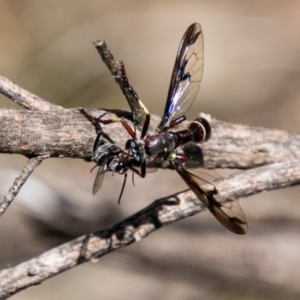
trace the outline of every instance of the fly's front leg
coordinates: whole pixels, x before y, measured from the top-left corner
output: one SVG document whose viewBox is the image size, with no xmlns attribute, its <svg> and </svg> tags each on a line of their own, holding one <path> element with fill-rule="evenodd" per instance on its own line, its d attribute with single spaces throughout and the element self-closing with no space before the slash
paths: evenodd
<svg viewBox="0 0 300 300">
<path fill-rule="evenodd" d="M 79 111 L 95 126 L 97 133 L 98 134 L 95 142 L 94 147 L 95 148 L 98 143 L 98 142 L 102 135 L 107 141 L 108 141 L 113 144 L 114 144 L 114 141 L 103 131 L 101 126 L 100 123 L 102 123 L 101 120 L 101 118 L 105 116 L 108 113 L 106 112 L 104 113 L 98 117 L 97 118 L 87 113 L 84 109 L 80 109 Z"/>
<path fill-rule="evenodd" d="M 104 133 L 100 124 L 108 125 L 116 122 L 121 122 L 121 123 L 124 127 L 130 136 L 134 139 L 136 139 L 136 135 L 135 133 L 127 122 L 122 118 L 118 118 L 103 120 L 101 119 L 108 113 L 106 112 L 104 113 L 98 117 L 95 117 L 87 113 L 84 109 L 80 109 L 79 111 L 95 126 L 98 132 L 101 131 L 104 137 L 106 138 L 109 136 Z M 110 138 L 108 138 L 110 142 L 111 142 Z"/>
<path fill-rule="evenodd" d="M 146 160 L 144 160 L 141 165 L 140 170 L 138 168 L 134 167 L 131 166 L 130 169 L 132 170 L 133 174 L 135 173 L 141 177 L 141 178 L 145 178 L 146 174 Z"/>
</svg>

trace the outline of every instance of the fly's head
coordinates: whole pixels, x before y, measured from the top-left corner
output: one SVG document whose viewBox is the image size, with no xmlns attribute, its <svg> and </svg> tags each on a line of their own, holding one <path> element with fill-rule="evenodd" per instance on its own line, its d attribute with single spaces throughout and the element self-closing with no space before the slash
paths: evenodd
<svg viewBox="0 0 300 300">
<path fill-rule="evenodd" d="M 125 150 L 118 146 L 117 145 L 108 143 L 104 140 L 100 139 L 97 144 L 94 148 L 94 152 L 93 159 L 98 165 L 105 165 L 105 170 L 120 174 L 124 174 L 130 169 L 136 167 L 140 167 L 145 158 L 145 153 L 144 148 L 142 142 L 138 142 L 132 139 L 128 140 L 125 145 Z"/>
<path fill-rule="evenodd" d="M 132 165 L 134 167 L 140 167 L 145 159 L 145 151 L 144 147 L 143 142 L 137 142 L 136 140 L 130 139 L 126 142 L 125 147 L 125 151 L 128 156 L 128 160 L 131 166 Z"/>
</svg>

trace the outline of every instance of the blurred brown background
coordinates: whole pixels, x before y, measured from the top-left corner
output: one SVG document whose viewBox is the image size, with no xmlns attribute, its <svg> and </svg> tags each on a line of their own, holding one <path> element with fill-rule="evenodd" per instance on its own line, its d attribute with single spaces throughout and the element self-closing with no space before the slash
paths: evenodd
<svg viewBox="0 0 300 300">
<path fill-rule="evenodd" d="M 170 77 L 178 45 L 185 30 L 193 22 L 200 22 L 204 31 L 205 49 L 205 64 L 203 82 L 198 96 L 188 117 L 194 118 L 200 110 L 222 120 L 299 132 L 300 87 L 300 1 L 243 0 L 224 1 L 78 1 L 1 0 L 0 5 L 0 73 L 32 92 L 50 101 L 66 107 L 97 107 L 127 109 L 126 101 L 91 43 L 98 39 L 105 39 L 117 59 L 124 61 L 132 84 L 151 112 L 161 113 L 165 103 Z M 207 212 L 164 228 L 143 241 L 102 258 L 96 263 L 85 264 L 16 295 L 11 299 L 147 299 L 299 299 L 300 293 L 299 277 L 300 273 L 300 208 L 298 198 L 299 187 L 267 193 L 244 200 L 241 204 L 248 220 L 250 229 L 246 236 L 236 236 L 225 229 Z M 92 196 L 91 189 L 95 174 L 89 174 L 93 164 L 71 159 L 52 159 L 43 163 L 30 179 L 7 213 L 1 218 L 0 235 L 0 267 L 13 266 L 71 238 L 111 225 L 142 208 L 157 198 L 182 190 L 186 186 L 173 171 L 159 171 L 143 180 L 136 178 L 136 188 L 128 181 L 120 207 L 117 203 L 123 177 L 106 175 L 104 186 L 96 196 Z M 24 157 L 1 155 L 0 160 L 1 195 L 5 193 L 26 162 Z M 17 107 L 11 101 L 1 96 L 1 107 Z"/>
</svg>

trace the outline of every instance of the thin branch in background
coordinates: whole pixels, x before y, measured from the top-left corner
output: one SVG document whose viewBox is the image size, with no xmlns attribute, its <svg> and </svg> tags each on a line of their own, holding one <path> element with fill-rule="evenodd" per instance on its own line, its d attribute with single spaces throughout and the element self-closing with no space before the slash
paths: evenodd
<svg viewBox="0 0 300 300">
<path fill-rule="evenodd" d="M 24 184 L 35 169 L 36 168 L 40 165 L 44 158 L 45 157 L 37 157 L 33 158 L 30 158 L 23 169 L 19 177 L 16 178 L 13 184 L 6 195 L 5 195 L 3 200 L 0 204 L 0 217 L 2 216 L 8 207 L 18 194 Z"/>
<path fill-rule="evenodd" d="M 19 105 L 29 110 L 45 111 L 52 110 L 62 110 L 63 108 L 59 106 L 46 101 L 22 88 L 15 84 L 4 76 L 0 75 L 0 92 L 7 97 L 12 100 Z M 43 160 L 42 156 L 30 158 L 26 165 L 23 169 L 19 177 L 15 179 L 13 184 L 4 198 L 0 205 L 0 217 L 2 216 L 8 207 L 15 198 L 21 189 L 23 185 L 35 169 Z"/>
<path fill-rule="evenodd" d="M 3 95 L 7 97 L 19 105 L 27 109 L 32 110 L 37 110 L 42 111 L 62 109 L 63 108 L 59 106 L 49 102 L 31 93 L 17 85 L 8 79 L 4 76 L 0 75 L 0 91 Z"/>
<path fill-rule="evenodd" d="M 51 103 L 31 93 L 15 84 L 4 76 L 0 75 L 0 92 L 7 97 L 12 100 L 19 105 L 29 110 L 47 111 L 48 110 L 59 110 L 63 107 Z M 13 184 L 4 198 L 0 206 L 0 217 L 2 216 L 8 207 L 18 194 L 21 189 L 23 185 L 35 169 L 43 160 L 41 156 L 29 159 L 26 165 L 23 169 L 19 177 L 15 179 Z"/>
<path fill-rule="evenodd" d="M 141 240 L 162 227 L 176 221 L 196 214 L 205 210 L 201 203 L 192 192 L 188 191 L 166 197 L 155 201 L 149 206 L 117 224 L 94 233 L 83 236 L 50 250 L 35 258 L 21 264 L 13 268 L 5 269 L 0 272 L 0 299 L 5 299 L 23 289 L 40 283 L 47 279 L 74 267 L 80 264 L 105 255 L 113 251 Z M 240 172 L 225 178 L 227 183 L 221 191 L 224 195 L 233 193 L 238 197 L 245 197 L 268 190 L 278 189 L 294 185 L 300 183 L 300 167 L 299 160 L 292 160 L 262 167 L 251 170 Z"/>
</svg>

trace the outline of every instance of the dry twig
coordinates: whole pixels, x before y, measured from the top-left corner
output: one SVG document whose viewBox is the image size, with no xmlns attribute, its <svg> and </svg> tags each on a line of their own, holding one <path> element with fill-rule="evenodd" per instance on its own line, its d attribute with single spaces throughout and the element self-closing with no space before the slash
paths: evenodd
<svg viewBox="0 0 300 300">
<path fill-rule="evenodd" d="M 263 191 L 281 188 L 293 185 L 299 184 L 300 174 L 299 162 L 300 158 L 300 134 L 221 122 L 211 120 L 213 134 L 211 140 L 199 149 L 203 162 L 198 162 L 208 168 L 223 167 L 246 169 L 251 169 L 231 176 L 226 179 L 238 199 Z M 146 208 L 123 221 L 109 228 L 81 237 L 47 252 L 38 257 L 12 268 L 4 270 L 0 273 L 0 299 L 4 299 L 27 287 L 32 286 L 86 261 L 99 257 L 119 248 L 140 240 L 161 227 L 178 220 L 195 214 L 204 210 L 202 205 L 192 193 L 189 191 L 157 200 Z M 0 148 L 2 153 L 16 153 L 35 158 L 28 161 L 35 167 L 41 162 L 41 157 L 72 157 L 90 159 L 92 155 L 92 148 L 96 133 L 92 125 L 76 109 L 65 109 L 49 103 L 15 85 L 1 75 L 0 80 L 0 92 L 29 110 L 13 110 L 1 109 L 0 114 L 2 128 L 0 135 Z M 119 63 L 115 61 L 104 41 L 96 42 L 96 47 L 126 96 L 132 110 L 139 114 L 139 109 L 126 93 L 120 75 Z M 121 125 L 116 123 L 105 127 L 106 133 L 115 141 L 123 145 L 128 138 L 125 130 L 119 130 Z M 17 194 L 17 192 L 33 170 L 27 165 L 23 171 L 25 176 L 22 182 L 18 181 L 11 189 Z M 9 195 L 6 200 L 5 205 L 11 202 L 14 195 Z M 96 116 L 100 114 L 99 109 L 91 111 Z M 126 117 L 127 112 L 113 111 Z M 153 128 L 158 119 L 153 115 Z M 223 193 L 228 193 L 225 186 Z M 187 126 L 185 122 L 182 126 Z"/>
<path fill-rule="evenodd" d="M 15 179 L 15 180 L 12 186 L 4 197 L 3 201 L 0 205 L 0 217 L 2 216 L 8 207 L 15 198 L 16 196 L 19 192 L 23 185 L 32 173 L 37 166 L 42 162 L 43 158 L 41 157 L 33 157 L 35 158 L 30 158 L 23 169 L 19 177 Z"/>
</svg>

